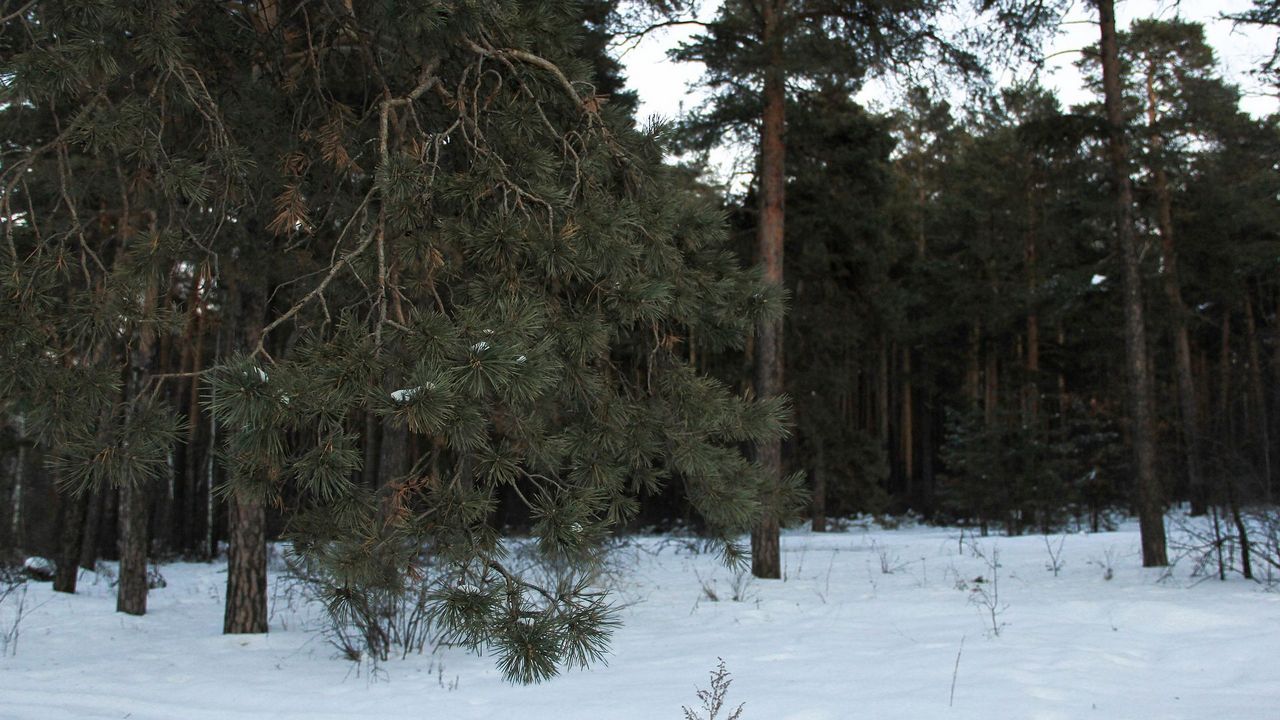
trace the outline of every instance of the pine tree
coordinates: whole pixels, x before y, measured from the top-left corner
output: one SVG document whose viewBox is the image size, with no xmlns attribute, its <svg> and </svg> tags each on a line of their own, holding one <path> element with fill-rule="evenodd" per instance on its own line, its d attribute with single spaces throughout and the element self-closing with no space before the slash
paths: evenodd
<svg viewBox="0 0 1280 720">
<path fill-rule="evenodd" d="M 612 625 L 607 599 L 578 573 L 550 588 L 512 570 L 491 515 L 500 489 L 510 489 L 527 507 L 542 556 L 590 564 L 605 537 L 635 514 L 638 498 L 672 483 L 682 488 L 734 562 L 742 556 L 732 540 L 762 513 L 764 473 L 737 452 L 739 443 L 772 441 L 784 434 L 785 402 L 740 396 L 691 367 L 685 339 L 693 333 L 709 348 L 740 348 L 752 323 L 777 319 L 781 293 L 726 252 L 722 213 L 662 163 L 668 129 L 635 126 L 626 103 L 613 104 L 592 84 L 592 56 L 583 50 L 581 9 L 572 3 L 441 4 L 102 2 L 40 3 L 5 25 L 3 126 L 17 151 L 3 159 L 4 247 L 4 396 L 42 420 L 67 487 L 121 486 L 130 579 L 145 556 L 145 529 L 133 523 L 149 485 L 164 472 L 180 427 L 158 388 L 184 378 L 156 370 L 157 340 L 192 315 L 216 314 L 219 354 L 204 373 L 203 403 L 216 419 L 231 524 L 226 632 L 265 630 L 264 525 L 274 507 L 288 524 L 294 562 L 326 578 L 328 610 L 340 619 L 370 610 L 369 598 L 431 578 L 436 619 L 456 643 L 493 647 L 505 676 L 528 683 L 600 657 Z M 139 591 L 132 586 L 121 606 L 133 612 Z"/>
<path fill-rule="evenodd" d="M 1121 72 L 1113 0 L 1093 0 L 1098 13 L 1101 34 L 1100 49 L 1106 118 L 1108 156 L 1110 163 L 1112 190 L 1115 200 L 1115 232 L 1123 269 L 1127 390 L 1129 395 L 1136 474 L 1137 506 L 1140 524 L 1144 567 L 1168 565 L 1164 524 L 1164 497 L 1155 466 L 1156 444 L 1152 381 L 1147 352 L 1146 324 L 1139 251 L 1134 222 L 1134 201 L 1128 154 L 1128 127 L 1124 117 Z"/>
<path fill-rule="evenodd" d="M 799 79 L 824 82 L 851 91 L 867 77 L 932 59 L 972 74 L 981 70 L 976 54 L 958 42 L 948 41 L 940 25 L 942 12 L 958 4 L 927 2 L 810 2 L 806 0 L 737 0 L 723 3 L 704 33 L 673 53 L 678 59 L 702 62 L 706 67 L 705 85 L 714 93 L 707 109 L 691 121 L 692 133 L 712 141 L 728 129 L 754 136 L 757 153 L 756 196 L 759 202 L 756 258 L 771 286 L 783 285 L 786 175 L 786 110 L 789 84 Z M 756 328 L 754 351 L 756 395 L 766 399 L 782 390 L 782 325 L 771 322 Z M 979 11 L 990 11 L 1022 41 L 1056 20 L 1057 3 L 1020 3 L 1015 1 L 976 3 Z M 778 518 L 766 516 L 752 534 L 753 572 L 757 577 L 780 578 Z M 777 486 L 783 486 L 781 446 L 767 443 L 756 448 L 757 457 Z"/>
</svg>

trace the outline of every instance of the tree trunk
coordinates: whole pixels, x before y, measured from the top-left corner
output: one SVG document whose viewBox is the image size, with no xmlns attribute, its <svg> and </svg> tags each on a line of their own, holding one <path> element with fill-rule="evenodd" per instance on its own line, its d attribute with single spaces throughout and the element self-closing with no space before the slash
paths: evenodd
<svg viewBox="0 0 1280 720">
<path fill-rule="evenodd" d="M 1219 380 L 1219 392 L 1217 416 L 1218 433 L 1219 437 L 1227 438 L 1232 436 L 1233 430 L 1230 411 L 1231 377 L 1231 321 L 1230 310 L 1224 307 L 1220 337 Z"/>
<path fill-rule="evenodd" d="M 992 427 L 995 423 L 999 397 L 999 377 L 998 358 L 993 348 L 989 347 L 986 350 L 986 368 L 984 376 L 984 419 L 987 427 Z"/>
<path fill-rule="evenodd" d="M 1028 230 L 1026 234 L 1024 254 L 1028 297 L 1026 321 L 1026 344 L 1025 367 L 1026 376 L 1023 387 L 1023 409 L 1025 421 L 1032 426 L 1038 421 L 1040 397 L 1039 382 L 1040 360 L 1040 330 L 1038 312 L 1038 255 L 1035 204 L 1034 182 L 1027 189 L 1026 200 L 1028 208 Z"/>
<path fill-rule="evenodd" d="M 104 510 L 104 494 L 101 489 L 95 488 L 88 494 L 87 503 L 87 516 L 84 524 L 78 560 L 79 567 L 85 570 L 92 571 L 96 569 L 101 521 Z"/>
<path fill-rule="evenodd" d="M 1116 207 L 1117 238 L 1123 266 L 1126 363 L 1126 373 L 1133 427 L 1132 432 L 1137 472 L 1137 504 L 1144 567 L 1168 565 L 1163 515 L 1163 496 L 1155 470 L 1155 434 L 1151 376 L 1147 355 L 1140 255 L 1132 217 L 1133 196 L 1128 167 L 1128 151 L 1123 114 L 1118 46 L 1115 27 L 1114 0 L 1095 0 L 1099 13 L 1104 92 L 1109 141 L 1108 148 Z"/>
<path fill-rule="evenodd" d="M 825 532 L 827 528 L 826 485 L 826 477 L 824 463 L 823 442 L 820 435 L 816 435 L 814 441 L 813 487 L 812 494 L 812 515 L 811 528 L 813 532 Z"/>
<path fill-rule="evenodd" d="M 1262 376 L 1261 355 L 1252 300 L 1246 291 L 1245 301 L 1246 336 L 1249 356 L 1249 376 L 1251 401 L 1255 408 L 1255 422 L 1259 444 L 1260 473 L 1262 482 L 1263 501 L 1269 505 L 1272 501 L 1272 462 L 1270 444 L 1270 433 L 1268 427 L 1268 412 Z"/>
<path fill-rule="evenodd" d="M 85 534 L 85 521 L 90 497 L 88 492 L 82 492 L 77 494 L 63 493 L 62 504 L 60 515 L 59 544 L 56 562 L 56 573 L 53 585 L 54 591 L 74 594 L 76 590 L 82 541 Z"/>
<path fill-rule="evenodd" d="M 917 496 L 914 501 L 917 510 L 927 517 L 932 517 L 933 505 L 935 494 L 935 471 L 933 459 L 934 448 L 933 433 L 934 414 L 933 393 L 925 393 L 921 403 L 919 427 L 920 449 L 919 465 L 920 469 L 920 477 L 917 486 Z M 929 377 L 929 364 L 926 358 L 921 359 L 921 374 L 925 377 Z"/>
<path fill-rule="evenodd" d="M 900 448 L 906 497 L 909 504 L 916 496 L 914 450 L 914 392 L 912 380 L 912 364 L 911 351 L 908 347 L 902 353 L 903 387 L 901 401 L 901 419 Z"/>
<path fill-rule="evenodd" d="M 888 353 L 888 338 L 881 337 L 880 341 L 876 395 L 876 428 L 878 440 L 885 451 L 888 455 L 890 450 L 888 446 L 889 432 L 889 401 L 890 389 Z"/>
<path fill-rule="evenodd" d="M 24 489 L 27 443 L 25 436 L 24 419 L 20 416 L 17 421 L 19 427 L 16 457 L 14 463 L 13 482 L 11 494 L 10 536 L 11 540 L 11 546 L 16 549 L 24 549 L 24 540 L 22 530 L 23 497 Z"/>
<path fill-rule="evenodd" d="M 779 286 L 783 285 L 783 261 L 785 186 L 785 92 L 780 31 L 778 25 L 781 0 L 763 0 L 761 4 L 762 40 L 769 53 L 764 82 L 764 105 L 761 134 L 760 214 L 757 239 L 759 260 L 763 267 L 766 282 Z M 782 390 L 782 335 L 781 320 L 760 322 L 755 361 L 756 396 L 762 398 L 772 397 Z M 779 524 L 775 508 L 766 508 L 765 515 L 752 532 L 752 574 L 761 578 L 781 578 Z M 763 469 L 767 483 L 781 484 L 781 440 L 770 440 L 757 446 L 757 459 Z"/>
<path fill-rule="evenodd" d="M 1199 416 L 1193 372 L 1186 307 L 1182 297 L 1177 271 L 1178 261 L 1174 237 L 1174 228 L 1172 216 L 1172 197 L 1165 168 L 1159 159 L 1164 140 L 1155 129 L 1159 120 L 1155 87 L 1155 66 L 1152 62 L 1147 69 L 1147 118 L 1153 157 L 1157 158 L 1152 169 L 1157 200 L 1157 224 L 1161 238 L 1162 258 L 1162 285 L 1173 319 L 1173 335 L 1179 408 L 1189 491 L 1195 513 L 1197 500 L 1205 495 L 1200 443 Z"/>
<path fill-rule="evenodd" d="M 244 499 L 232 495 L 228 510 L 229 547 L 228 552 L 228 577 L 224 621 L 224 634 L 244 634 L 267 633 L 267 625 L 265 507 L 261 501 Z"/>
<path fill-rule="evenodd" d="M 139 484 L 128 483 L 120 488 L 119 513 L 120 553 L 117 604 L 117 611 L 135 615 L 145 615 L 147 599 L 147 496 L 145 487 Z"/>
<path fill-rule="evenodd" d="M 141 616 L 146 613 L 149 492 L 145 482 L 127 482 L 121 486 L 119 511 L 120 555 L 117 611 Z M 126 419 L 139 401 L 145 379 L 152 367 L 155 332 L 147 317 L 156 303 L 156 287 L 152 284 L 147 287 L 144 303 L 143 318 L 129 353 L 130 369 L 126 395 Z"/>
<path fill-rule="evenodd" d="M 981 337 L 981 323 L 975 320 L 970 327 L 968 342 L 964 394 L 976 407 L 981 398 L 981 350 L 982 346 Z"/>
<path fill-rule="evenodd" d="M 250 634 L 267 632 L 265 502 L 261 497 L 235 489 L 230 495 L 227 512 L 228 554 L 228 572 L 224 622 L 224 634 Z M 243 340 L 247 349 L 258 345 L 265 322 L 266 298 L 255 292 L 247 296 L 237 291 L 237 307 L 241 309 L 242 314 L 237 325 L 245 329 Z M 237 339 L 233 336 L 233 346 Z"/>
</svg>

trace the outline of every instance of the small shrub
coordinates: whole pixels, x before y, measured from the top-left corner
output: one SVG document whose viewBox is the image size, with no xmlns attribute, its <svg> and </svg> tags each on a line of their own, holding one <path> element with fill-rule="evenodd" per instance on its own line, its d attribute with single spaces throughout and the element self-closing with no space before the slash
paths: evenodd
<svg viewBox="0 0 1280 720">
<path fill-rule="evenodd" d="M 0 656 L 16 654 L 22 619 L 25 615 L 28 577 L 23 567 L 5 563 L 0 565 Z"/>
<path fill-rule="evenodd" d="M 686 706 L 682 706 L 684 720 L 740 720 L 742 715 L 745 703 L 741 703 L 726 716 L 721 718 L 720 712 L 725 709 L 726 696 L 732 681 L 723 659 L 718 658 L 717 668 L 710 673 L 710 689 L 697 689 L 696 695 L 701 704 L 700 712 L 691 709 Z"/>
</svg>

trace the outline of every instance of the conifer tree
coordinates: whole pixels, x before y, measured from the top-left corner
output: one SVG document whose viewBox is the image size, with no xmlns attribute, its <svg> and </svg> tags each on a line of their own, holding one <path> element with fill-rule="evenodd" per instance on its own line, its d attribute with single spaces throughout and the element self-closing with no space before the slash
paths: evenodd
<svg viewBox="0 0 1280 720">
<path fill-rule="evenodd" d="M 576 3 L 400 4 L 103 0 L 32 5 L 5 25 L 3 124 L 13 151 L 4 157 L 4 301 L 5 397 L 47 418 L 68 487 L 122 486 L 131 511 L 164 467 L 178 428 L 155 388 L 175 378 L 154 371 L 155 334 L 177 320 L 193 283 L 221 326 L 223 357 L 204 377 L 204 403 L 217 420 L 231 516 L 226 632 L 265 631 L 264 530 L 268 507 L 277 507 L 288 523 L 295 565 L 325 578 L 327 609 L 340 619 L 370 612 L 369 597 L 431 579 L 436 619 L 456 643 L 492 649 L 505 676 L 528 683 L 601 656 L 612 622 L 606 598 L 577 571 L 550 588 L 514 571 L 491 518 L 499 489 L 508 488 L 528 507 L 543 556 L 588 564 L 607 535 L 635 514 L 638 497 L 676 483 L 706 520 L 732 562 L 741 556 L 732 539 L 761 516 L 764 474 L 736 448 L 781 437 L 787 410 L 780 398 L 748 399 L 692 368 L 684 340 L 690 333 L 711 349 L 741 347 L 751 324 L 777 318 L 781 293 L 726 252 L 722 214 L 662 163 L 667 129 L 634 126 L 627 103 L 612 104 L 594 85 Z M 131 573 L 146 531 L 125 522 Z"/>
<path fill-rule="evenodd" d="M 1098 13 L 1101 37 L 1099 46 L 1102 70 L 1108 153 L 1115 206 L 1114 220 L 1117 245 L 1122 262 L 1125 318 L 1126 374 L 1135 461 L 1137 506 L 1142 539 L 1143 566 L 1163 566 L 1168 564 L 1164 523 L 1164 496 L 1155 466 L 1156 443 L 1152 380 L 1148 359 L 1146 317 L 1139 249 L 1134 222 L 1134 200 L 1130 175 L 1129 128 L 1124 115 L 1121 70 L 1113 0 L 1093 0 Z"/>
<path fill-rule="evenodd" d="M 754 140 L 758 158 L 756 195 L 759 205 L 756 257 L 770 285 L 782 287 L 785 230 L 786 116 L 787 96 L 798 80 L 825 82 L 852 90 L 865 78 L 912 67 L 928 58 L 972 74 L 982 69 L 976 55 L 961 42 L 949 40 L 940 25 L 942 13 L 959 5 L 951 2 L 811 2 L 807 0 L 731 0 L 723 4 L 704 32 L 673 53 L 678 59 L 702 62 L 707 67 L 704 83 L 714 94 L 705 112 L 692 119 L 692 132 L 712 141 L 732 128 Z M 980 1 L 974 5 L 980 12 L 990 12 L 1021 42 L 1056 21 L 1058 2 Z M 757 327 L 754 344 L 755 392 L 764 399 L 782 390 L 782 334 L 780 324 L 769 322 Z M 778 518 L 766 515 L 752 535 L 753 572 L 757 577 L 780 578 Z M 781 446 L 768 442 L 756 448 L 757 457 L 777 487 L 783 486 Z"/>
</svg>

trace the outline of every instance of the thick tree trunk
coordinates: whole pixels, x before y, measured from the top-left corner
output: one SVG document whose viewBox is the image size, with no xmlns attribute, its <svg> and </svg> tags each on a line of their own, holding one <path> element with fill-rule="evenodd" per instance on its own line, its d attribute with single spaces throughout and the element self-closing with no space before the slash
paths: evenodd
<svg viewBox="0 0 1280 720">
<path fill-rule="evenodd" d="M 120 554 L 117 602 L 117 611 L 135 615 L 145 615 L 147 603 L 147 498 L 146 488 L 139 484 L 129 483 L 120 488 L 119 510 Z"/>
<path fill-rule="evenodd" d="M 262 498 L 233 489 L 227 509 L 228 557 L 228 573 L 223 634 L 250 634 L 267 632 L 266 564 L 266 506 Z M 245 329 L 243 338 L 236 338 L 233 333 L 232 344 L 243 339 L 245 349 L 258 345 L 265 322 L 266 298 L 256 293 L 246 296 L 237 290 L 237 306 L 243 312 L 236 325 Z"/>
<path fill-rule="evenodd" d="M 760 210 L 757 240 L 758 259 L 764 269 L 766 282 L 780 286 L 783 282 L 784 209 L 785 205 L 785 92 L 780 31 L 778 25 L 781 0 L 761 0 L 762 40 L 769 53 L 768 67 L 765 72 L 761 140 Z M 782 329 L 780 320 L 762 322 L 757 333 L 755 364 L 756 395 L 763 399 L 778 394 L 782 388 Z M 774 508 L 768 508 L 765 516 L 752 531 L 752 572 L 759 578 L 781 578 L 779 524 Z M 781 442 L 772 440 L 758 445 L 757 458 L 769 483 L 781 484 Z"/>
<path fill-rule="evenodd" d="M 1163 515 L 1163 496 L 1155 470 L 1155 433 L 1151 376 L 1147 354 L 1140 257 L 1132 216 L 1133 197 L 1128 168 L 1128 151 L 1123 114 L 1118 46 L 1115 25 L 1114 0 L 1094 0 L 1099 12 L 1105 105 L 1109 139 L 1108 148 L 1116 207 L 1117 237 L 1123 268 L 1126 362 L 1126 374 L 1131 407 L 1132 433 L 1137 473 L 1137 505 L 1144 567 L 1168 565 Z"/>
<path fill-rule="evenodd" d="M 267 633 L 266 570 L 265 509 L 261 501 L 241 499 L 233 496 L 230 501 L 228 511 L 229 518 L 228 583 L 224 620 L 224 634 Z"/>
</svg>

